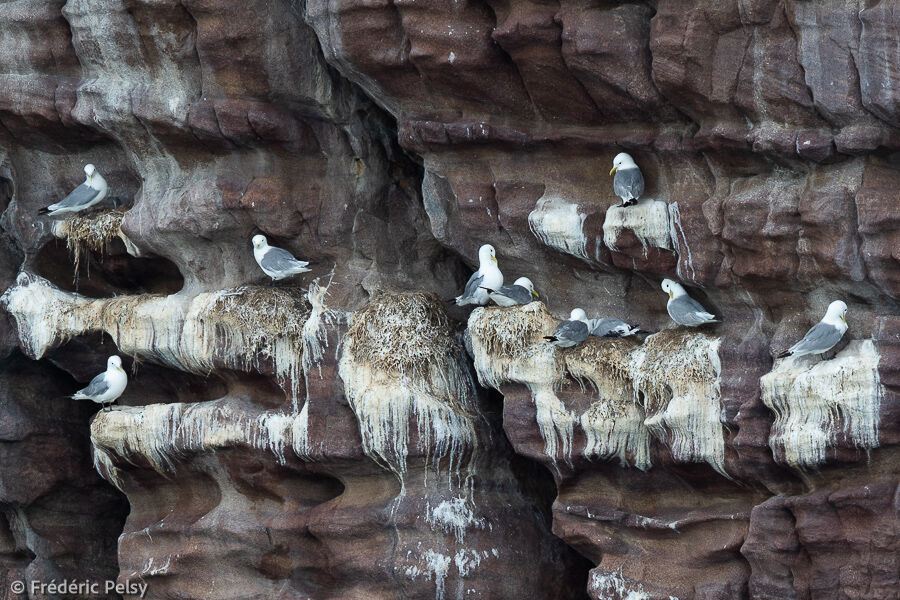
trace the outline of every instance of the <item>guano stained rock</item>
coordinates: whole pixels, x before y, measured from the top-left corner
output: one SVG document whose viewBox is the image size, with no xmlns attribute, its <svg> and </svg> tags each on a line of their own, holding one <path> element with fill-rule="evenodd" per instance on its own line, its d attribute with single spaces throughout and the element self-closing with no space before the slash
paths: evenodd
<svg viewBox="0 0 900 600">
<path fill-rule="evenodd" d="M 900 110 L 896 2 L 721 1 L 592 3 L 309 0 L 18 0 L 0 3 L 0 278 L 2 286 L 0 393 L 0 583 L 78 578 L 145 580 L 150 598 L 495 599 L 679 600 L 893 598 L 899 588 L 900 399 Z M 523 307 L 461 309 L 441 301 L 459 293 L 484 242 L 493 244 L 508 283 L 527 275 L 543 300 Z M 641 325 L 646 338 L 593 339 L 560 351 L 540 342 L 574 306 Z M 832 359 L 775 360 L 811 326 L 834 298 L 847 302 L 849 329 Z M 115 411 L 100 413 L 66 398 L 115 352 L 125 357 L 131 380 Z M 60 221 L 37 214 L 78 184 L 89 161 L 111 186 L 108 202 L 90 215 Z M 253 259 L 249 238 L 258 232 L 314 264 L 309 275 L 270 287 Z M 724 323 L 695 330 L 672 327 L 658 282 L 677 279 Z M 646 177 L 644 201 L 622 209 L 606 171 L 619 151 L 631 153 Z"/>
</svg>

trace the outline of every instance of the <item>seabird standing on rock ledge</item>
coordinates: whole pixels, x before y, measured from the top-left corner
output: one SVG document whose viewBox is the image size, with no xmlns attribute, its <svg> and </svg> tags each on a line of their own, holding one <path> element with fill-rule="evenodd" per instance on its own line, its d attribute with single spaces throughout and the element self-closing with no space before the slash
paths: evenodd
<svg viewBox="0 0 900 600">
<path fill-rule="evenodd" d="M 661 288 L 670 295 L 667 305 L 667 310 L 671 318 L 678 324 L 691 327 L 695 327 L 709 323 L 720 322 L 717 318 L 695 300 L 691 298 L 680 284 L 669 279 L 663 279 Z"/>
<path fill-rule="evenodd" d="M 107 182 L 95 168 L 93 164 L 88 164 L 83 168 L 86 175 L 85 182 L 77 187 L 61 201 L 39 210 L 39 214 L 47 214 L 54 215 L 79 212 L 97 204 L 106 197 L 108 190 Z"/>
<path fill-rule="evenodd" d="M 538 294 L 534 289 L 533 283 L 526 277 L 520 277 L 515 281 L 513 285 L 503 286 L 497 290 L 492 289 L 482 285 L 481 288 L 487 291 L 490 298 L 498 305 L 504 307 L 527 304 L 539 298 Z"/>
<path fill-rule="evenodd" d="M 616 318 L 608 318 L 595 319 L 589 320 L 590 330 L 590 335 L 601 337 L 627 337 L 635 334 L 641 331 L 638 326 L 629 324 Z"/>
<path fill-rule="evenodd" d="M 485 244 L 479 248 L 479 268 L 469 279 L 462 294 L 454 299 L 458 307 L 470 304 L 484 305 L 488 304 L 489 296 L 486 289 L 499 290 L 503 285 L 503 275 L 499 269 L 493 245 Z"/>
<path fill-rule="evenodd" d="M 571 311 L 569 319 L 562 322 L 558 325 L 553 335 L 543 337 L 550 343 L 558 347 L 566 348 L 574 346 L 584 341 L 589 336 L 589 325 L 585 311 L 579 308 L 576 308 Z"/>
<path fill-rule="evenodd" d="M 93 378 L 88 386 L 73 394 L 71 398 L 77 400 L 90 400 L 96 403 L 106 406 L 114 402 L 121 396 L 127 384 L 127 377 L 123 369 L 120 357 L 113 355 L 108 358 L 106 371 Z"/>
<path fill-rule="evenodd" d="M 273 281 L 282 279 L 292 275 L 310 271 L 307 267 L 309 263 L 297 259 L 289 252 L 280 248 L 269 246 L 266 237 L 262 235 L 255 235 L 252 239 L 253 250 L 255 259 L 261 268 Z"/>
<path fill-rule="evenodd" d="M 629 206 L 637 203 L 644 190 L 644 180 L 643 175 L 631 156 L 626 153 L 620 153 L 613 159 L 613 166 L 610 171 L 610 175 L 615 174 L 613 182 L 614 192 L 622 199 L 622 206 Z"/>
<path fill-rule="evenodd" d="M 847 305 L 843 301 L 837 300 L 830 304 L 823 319 L 809 330 L 802 339 L 785 352 L 779 355 L 778 358 L 793 356 L 798 357 L 813 354 L 824 354 L 833 348 L 842 338 L 848 327 L 846 320 Z"/>
</svg>

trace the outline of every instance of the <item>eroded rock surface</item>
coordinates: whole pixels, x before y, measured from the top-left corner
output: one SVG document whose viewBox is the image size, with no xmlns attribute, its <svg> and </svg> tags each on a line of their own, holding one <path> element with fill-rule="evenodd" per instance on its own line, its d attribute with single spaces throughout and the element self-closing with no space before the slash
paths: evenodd
<svg viewBox="0 0 900 600">
<path fill-rule="evenodd" d="M 735 2 L 576 3 L 313 0 L 19 0 L 0 4 L 0 196 L 4 245 L 0 253 L 3 453 L 0 477 L 2 576 L 10 580 L 73 577 L 144 579 L 153 598 L 575 598 L 579 599 L 896 598 L 900 531 L 898 444 L 900 440 L 900 96 L 895 3 Z M 458 294 L 483 242 L 493 243 L 508 282 L 528 275 L 544 301 L 519 308 L 459 309 L 439 300 Z M 639 324 L 652 335 L 616 340 L 592 338 L 576 349 L 556 350 L 541 341 L 574 306 Z M 832 358 L 774 359 L 807 331 L 836 297 L 847 302 L 849 330 Z M 64 399 L 117 352 L 133 369 L 119 408 L 87 419 L 93 408 Z M 110 184 L 110 201 L 87 218 L 60 222 L 37 213 L 79 183 L 86 162 L 94 163 Z M 307 277 L 271 288 L 254 262 L 249 239 L 259 231 L 314 265 Z M 724 323 L 699 330 L 671 328 L 659 280 L 677 278 Z M 607 171 L 618 151 L 632 153 L 646 177 L 646 198 L 635 208 L 618 208 Z"/>
</svg>

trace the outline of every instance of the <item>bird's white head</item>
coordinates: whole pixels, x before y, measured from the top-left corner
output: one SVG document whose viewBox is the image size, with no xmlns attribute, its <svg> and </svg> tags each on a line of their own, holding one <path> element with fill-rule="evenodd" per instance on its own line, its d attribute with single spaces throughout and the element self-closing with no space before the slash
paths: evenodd
<svg viewBox="0 0 900 600">
<path fill-rule="evenodd" d="M 539 298 L 538 293 L 534 289 L 533 284 L 529 278 L 525 277 L 519 277 L 514 283 L 514 285 L 520 286 L 528 290 L 534 298 Z"/>
<path fill-rule="evenodd" d="M 571 311 L 570 316 L 570 320 L 575 321 L 584 321 L 588 320 L 586 314 L 584 310 L 580 308 L 576 308 Z"/>
<path fill-rule="evenodd" d="M 479 265 L 485 265 L 491 262 L 497 263 L 496 254 L 495 250 L 493 246 L 489 244 L 485 244 L 480 247 L 479 252 Z"/>
<path fill-rule="evenodd" d="M 678 283 L 672 280 L 668 279 L 664 279 L 661 284 L 662 290 L 668 293 L 670 299 L 685 295 L 686 293 L 683 287 Z"/>
<path fill-rule="evenodd" d="M 120 357 L 116 355 L 108 357 L 107 368 L 108 370 L 112 370 L 123 371 L 122 362 Z"/>
<path fill-rule="evenodd" d="M 841 323 L 846 324 L 846 318 L 847 306 L 843 301 L 837 300 L 831 303 L 828 308 L 825 316 L 823 320 L 830 324 L 837 325 Z"/>
<path fill-rule="evenodd" d="M 84 171 L 88 180 L 92 180 L 94 176 L 96 170 L 94 165 L 92 164 L 88 164 L 84 166 Z"/>
<path fill-rule="evenodd" d="M 610 176 L 618 170 L 625 169 L 636 168 L 637 166 L 633 159 L 629 154 L 623 152 L 618 154 L 617 154 L 613 160 L 613 166 L 610 172 Z"/>
<path fill-rule="evenodd" d="M 263 235 L 259 234 L 252 237 L 252 244 L 255 249 L 261 249 L 267 247 L 267 238 Z"/>
</svg>

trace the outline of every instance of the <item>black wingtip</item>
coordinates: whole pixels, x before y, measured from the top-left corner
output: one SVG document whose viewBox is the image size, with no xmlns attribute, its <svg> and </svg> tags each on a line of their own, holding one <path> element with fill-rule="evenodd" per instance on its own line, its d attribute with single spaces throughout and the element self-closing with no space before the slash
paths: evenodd
<svg viewBox="0 0 900 600">
<path fill-rule="evenodd" d="M 558 341 L 558 338 L 555 336 L 544 336 L 543 340 L 544 339 L 553 342 Z"/>
<path fill-rule="evenodd" d="M 782 353 L 777 356 L 779 359 L 788 357 L 792 355 L 792 352 L 787 351 Z"/>
<path fill-rule="evenodd" d="M 495 290 L 492 289 L 487 287 L 481 286 L 479 286 L 480 289 L 484 289 L 485 290 L 490 294 L 495 293 Z"/>
<path fill-rule="evenodd" d="M 50 213 L 50 211 L 49 209 L 45 207 L 38 210 L 38 214 L 41 215 L 45 215 Z"/>
</svg>

